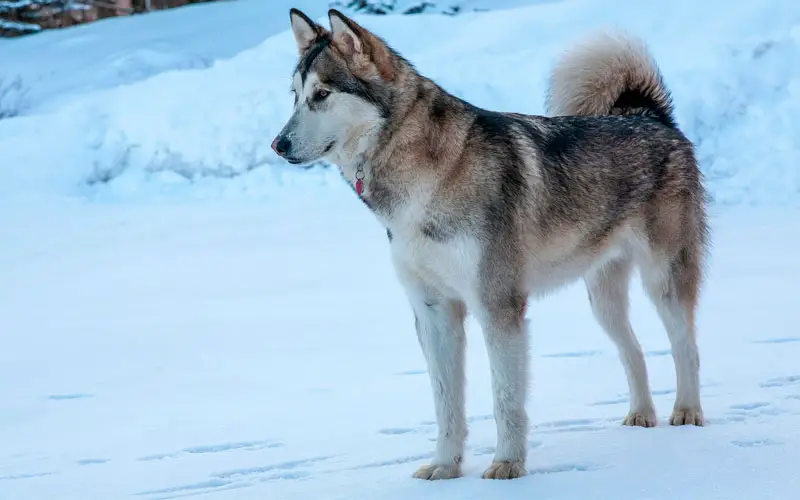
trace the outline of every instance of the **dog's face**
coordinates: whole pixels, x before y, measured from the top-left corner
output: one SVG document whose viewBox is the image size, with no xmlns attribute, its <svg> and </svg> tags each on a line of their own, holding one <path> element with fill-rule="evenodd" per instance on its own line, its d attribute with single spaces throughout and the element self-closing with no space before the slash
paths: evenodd
<svg viewBox="0 0 800 500">
<path fill-rule="evenodd" d="M 295 164 L 309 163 L 324 158 L 346 161 L 364 150 L 363 138 L 381 126 L 388 115 L 392 92 L 384 77 L 394 75 L 387 56 L 391 55 L 385 45 L 364 29 L 334 10 L 330 10 L 331 32 L 316 24 L 301 12 L 293 8 L 290 13 L 291 25 L 301 58 L 294 73 L 291 88 L 295 103 L 292 116 L 272 143 L 273 150 L 289 162 Z M 383 69 L 376 59 L 383 57 Z"/>
</svg>

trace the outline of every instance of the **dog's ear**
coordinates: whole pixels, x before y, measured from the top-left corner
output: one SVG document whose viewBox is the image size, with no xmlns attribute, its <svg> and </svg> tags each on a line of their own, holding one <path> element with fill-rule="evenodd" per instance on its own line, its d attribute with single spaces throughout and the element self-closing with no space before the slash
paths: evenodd
<svg viewBox="0 0 800 500">
<path fill-rule="evenodd" d="M 393 54 L 390 48 L 379 38 L 347 17 L 336 9 L 330 9 L 328 13 L 331 27 L 332 44 L 344 57 L 348 59 L 358 68 L 363 70 L 372 65 L 381 77 L 387 81 L 393 80 L 396 74 Z"/>
<path fill-rule="evenodd" d="M 290 20 L 292 29 L 298 48 L 299 54 L 302 55 L 320 38 L 328 34 L 327 30 L 313 21 L 306 15 L 298 9 L 292 8 L 290 11 Z"/>
<path fill-rule="evenodd" d="M 343 55 L 354 58 L 365 54 L 365 47 L 362 38 L 365 31 L 364 29 L 335 9 L 330 9 L 328 13 L 331 26 L 332 36 L 332 40 L 335 45 Z"/>
</svg>

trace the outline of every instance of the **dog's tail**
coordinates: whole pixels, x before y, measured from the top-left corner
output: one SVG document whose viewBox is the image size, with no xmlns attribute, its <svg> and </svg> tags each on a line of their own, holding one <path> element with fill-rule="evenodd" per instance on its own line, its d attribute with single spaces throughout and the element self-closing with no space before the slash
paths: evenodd
<svg viewBox="0 0 800 500">
<path fill-rule="evenodd" d="M 590 38 L 568 52 L 557 64 L 550 78 L 546 102 L 547 112 L 553 116 L 584 115 L 638 115 L 649 116 L 670 127 L 677 128 L 673 113 L 672 99 L 656 63 L 644 42 L 639 39 L 620 33 L 611 34 L 603 33 Z"/>
</svg>

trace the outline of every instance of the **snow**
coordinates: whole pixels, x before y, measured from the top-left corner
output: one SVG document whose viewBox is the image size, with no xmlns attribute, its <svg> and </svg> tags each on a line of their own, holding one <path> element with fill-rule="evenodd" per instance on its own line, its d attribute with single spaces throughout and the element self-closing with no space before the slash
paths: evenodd
<svg viewBox="0 0 800 500">
<path fill-rule="evenodd" d="M 794 286 L 800 278 L 800 170 L 797 166 L 800 107 L 800 12 L 792 0 L 651 4 L 625 0 L 507 1 L 493 5 L 504 10 L 447 16 L 358 16 L 357 20 L 380 34 L 430 76 L 457 95 L 494 109 L 541 113 L 547 72 L 561 51 L 592 30 L 617 25 L 646 37 L 673 91 L 679 124 L 695 142 L 712 195 L 713 253 L 698 319 L 706 428 L 672 428 L 667 425 L 676 383 L 667 338 L 638 285 L 633 290 L 632 321 L 645 350 L 660 421 L 654 430 L 620 427 L 627 406 L 625 377 L 613 347 L 592 318 L 584 290 L 578 284 L 531 305 L 532 369 L 529 476 L 510 482 L 481 481 L 495 442 L 488 366 L 479 327 L 469 320 L 468 379 L 469 448 L 462 479 L 430 483 L 409 477 L 433 452 L 433 407 L 424 361 L 413 332 L 413 317 L 391 267 L 384 232 L 332 169 L 290 169 L 269 150 L 269 143 L 290 113 L 289 81 L 296 54 L 288 23 L 288 5 L 276 1 L 236 0 L 119 19 L 0 42 L 1 80 L 27 83 L 22 115 L 0 122 L 0 499 L 156 499 L 192 496 L 217 499 L 584 499 L 794 499 L 800 479 L 800 309 Z M 306 0 L 292 3 L 323 21 L 326 2 Z"/>
<path fill-rule="evenodd" d="M 31 88 L 30 105 L 33 110 L 52 109 L 79 94 L 136 83 L 157 74 L 171 71 L 208 68 L 216 60 L 227 59 L 277 33 L 285 30 L 288 14 L 276 15 L 278 8 L 273 0 L 225 0 L 202 5 L 194 4 L 149 15 L 111 18 L 98 22 L 49 32 L 44 36 L 30 36 L 6 40 L 0 43 L 0 57 L 4 61 L 0 76 L 14 74 L 20 76 Z M 291 3 L 302 9 L 320 5 L 320 0 L 296 0 Z"/>
<path fill-rule="evenodd" d="M 800 240 L 800 213 L 759 209 L 733 209 L 714 216 L 714 258 L 699 317 L 703 393 L 708 427 L 672 428 L 666 424 L 676 388 L 668 341 L 638 284 L 633 287 L 632 320 L 646 352 L 661 426 L 650 430 L 619 426 L 627 410 L 625 377 L 613 347 L 592 318 L 584 290 L 578 285 L 531 305 L 532 371 L 529 477 L 504 483 L 480 480 L 495 443 L 488 366 L 479 328 L 472 319 L 468 324 L 468 408 L 470 435 L 464 478 L 442 484 L 412 480 L 411 473 L 430 456 L 435 435 L 433 407 L 424 362 L 413 331 L 413 318 L 389 264 L 385 235 L 357 201 L 319 192 L 279 195 L 279 209 L 257 203 L 209 202 L 105 205 L 81 204 L 25 211 L 13 219 L 0 217 L 0 239 L 11 243 L 0 250 L 0 328 L 7 340 L 0 354 L 0 392 L 4 403 L 0 418 L 0 493 L 8 499 L 171 498 L 194 495 L 217 499 L 474 499 L 571 498 L 672 499 L 677 491 L 695 499 L 793 499 L 797 492 L 800 451 L 800 340 L 795 285 L 800 276 L 795 253 Z"/>
<path fill-rule="evenodd" d="M 10 42 L 0 54 L 24 79 L 47 68 L 54 73 L 53 83 L 31 89 L 32 110 L 20 119 L 0 121 L 0 186 L 0 198 L 96 197 L 117 199 L 266 197 L 294 177 L 268 146 L 289 115 L 292 103 L 287 89 L 297 56 L 285 9 L 253 2 L 251 16 L 245 14 L 252 0 L 212 5 L 205 17 L 199 5 L 162 14 L 114 20 Z M 650 44 L 675 95 L 678 121 L 695 143 L 716 202 L 724 205 L 761 204 L 799 205 L 800 171 L 796 166 L 800 97 L 800 12 L 792 2 L 742 2 L 722 16 L 717 2 L 675 1 L 670 7 L 643 9 L 634 1 L 569 0 L 513 9 L 460 15 L 362 16 L 357 19 L 386 38 L 424 72 L 461 97 L 494 109 L 542 113 L 546 78 L 555 59 L 577 39 L 592 31 L 617 25 L 644 36 Z M 40 48 L 51 39 L 56 45 L 35 72 L 34 45 Z M 177 32 L 164 36 L 170 16 L 186 15 Z M 110 36 L 120 23 L 131 23 L 131 39 Z M 224 36 L 211 36 L 213 21 L 231 28 Z M 340 182 L 338 176 L 315 172 L 318 183 Z M 317 5 L 310 13 L 322 20 L 325 11 Z M 206 61 L 195 70 L 175 69 L 193 66 L 198 57 Z M 38 102 L 44 90 L 56 96 Z M 79 45 L 92 43 L 92 51 L 82 52 Z M 236 14 L 220 15 L 226 5 Z M 152 32 L 144 29 L 152 17 Z"/>
</svg>

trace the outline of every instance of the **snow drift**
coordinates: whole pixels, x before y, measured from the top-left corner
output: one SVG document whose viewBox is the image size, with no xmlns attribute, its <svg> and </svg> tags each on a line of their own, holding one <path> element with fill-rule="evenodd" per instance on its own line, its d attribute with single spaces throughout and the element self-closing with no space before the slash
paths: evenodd
<svg viewBox="0 0 800 500">
<path fill-rule="evenodd" d="M 646 38 L 674 94 L 679 125 L 695 143 L 713 197 L 719 204 L 799 204 L 800 172 L 796 165 L 800 144 L 796 139 L 800 121 L 800 12 L 791 1 L 765 3 L 754 0 L 741 1 L 734 10 L 720 0 L 699 4 L 686 0 L 646 7 L 636 1 L 567 0 L 515 9 L 458 15 L 360 16 L 356 19 L 381 35 L 425 72 L 454 94 L 491 109 L 543 113 L 544 90 L 549 69 L 560 52 L 592 30 L 618 26 Z M 270 14 L 270 25 L 285 17 L 285 30 L 230 58 L 196 64 L 184 61 L 192 71 L 171 60 L 165 67 L 177 69 L 130 77 L 135 83 L 93 90 L 38 114 L 0 121 L 0 198 L 97 196 L 114 199 L 162 196 L 262 196 L 286 182 L 327 183 L 330 172 L 289 169 L 269 148 L 270 141 L 290 113 L 289 80 L 296 55 L 286 13 L 282 11 Z M 156 61 L 159 47 L 140 46 L 137 57 Z M 253 28 L 244 26 L 241 45 L 253 41 Z M 307 11 L 323 21 L 324 9 Z M 236 40 L 237 29 L 225 35 Z"/>
</svg>

